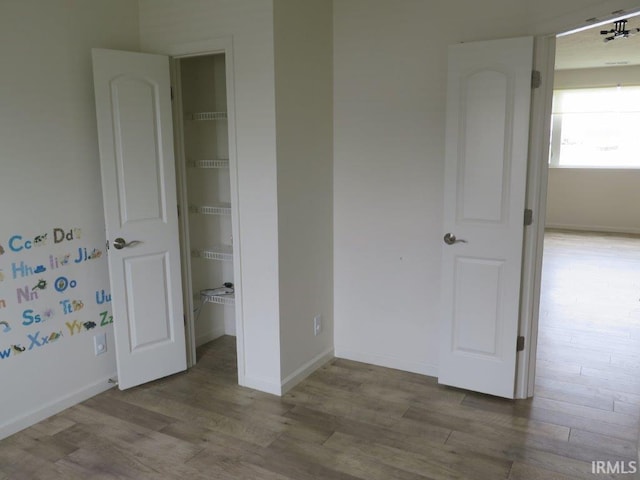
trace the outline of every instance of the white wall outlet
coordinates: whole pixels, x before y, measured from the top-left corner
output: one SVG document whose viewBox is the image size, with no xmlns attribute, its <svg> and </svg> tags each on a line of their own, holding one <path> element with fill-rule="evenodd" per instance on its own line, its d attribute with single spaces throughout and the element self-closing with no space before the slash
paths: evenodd
<svg viewBox="0 0 640 480">
<path fill-rule="evenodd" d="M 314 336 L 316 336 L 320 334 L 322 330 L 322 315 L 316 315 L 314 318 Z"/>
<path fill-rule="evenodd" d="M 96 356 L 99 355 L 103 354 L 107 352 L 106 333 L 99 333 L 101 334 L 97 334 L 93 337 L 94 339 L 94 351 Z"/>
</svg>

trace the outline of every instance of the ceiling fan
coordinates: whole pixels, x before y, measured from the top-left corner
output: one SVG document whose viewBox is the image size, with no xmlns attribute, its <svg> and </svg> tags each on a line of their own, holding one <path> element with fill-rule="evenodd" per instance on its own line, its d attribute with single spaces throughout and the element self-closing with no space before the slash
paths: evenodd
<svg viewBox="0 0 640 480">
<path fill-rule="evenodd" d="M 626 29 L 627 19 L 622 19 L 614 22 L 614 28 L 610 30 L 601 30 L 600 33 L 602 35 L 608 35 L 604 40 L 605 43 L 614 40 L 623 38 L 627 38 L 634 35 L 639 32 L 640 32 L 640 28 Z"/>
</svg>

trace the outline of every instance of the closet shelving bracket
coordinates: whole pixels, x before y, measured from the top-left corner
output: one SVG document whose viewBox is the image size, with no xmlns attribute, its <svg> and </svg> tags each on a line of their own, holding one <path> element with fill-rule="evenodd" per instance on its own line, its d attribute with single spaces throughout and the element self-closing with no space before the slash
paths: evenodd
<svg viewBox="0 0 640 480">
<path fill-rule="evenodd" d="M 217 205 L 204 206 L 200 205 L 189 205 L 189 212 L 194 213 L 208 215 L 231 215 L 231 204 L 219 204 Z"/>
<path fill-rule="evenodd" d="M 202 258 L 210 260 L 227 261 L 233 261 L 233 251 L 231 246 L 223 245 L 219 245 L 211 247 L 204 249 L 192 249 L 191 253 L 193 258 Z"/>
<path fill-rule="evenodd" d="M 231 306 L 235 305 L 235 294 L 219 295 L 209 295 L 202 293 L 198 294 L 194 295 L 194 300 L 199 301 L 203 303 L 211 303 Z"/>
<path fill-rule="evenodd" d="M 209 160 L 203 160 L 191 161 L 187 162 L 187 166 L 191 168 L 208 169 L 220 169 L 229 168 L 229 159 L 211 159 Z"/>
<path fill-rule="evenodd" d="M 210 121 L 227 120 L 227 112 L 194 112 L 192 113 L 188 113 L 186 116 L 188 120 L 201 121 Z"/>
</svg>

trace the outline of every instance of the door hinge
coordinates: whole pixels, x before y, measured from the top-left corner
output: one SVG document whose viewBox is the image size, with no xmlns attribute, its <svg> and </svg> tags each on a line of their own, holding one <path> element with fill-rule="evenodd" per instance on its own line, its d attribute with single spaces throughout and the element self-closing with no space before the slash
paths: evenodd
<svg viewBox="0 0 640 480">
<path fill-rule="evenodd" d="M 534 70 L 532 71 L 531 80 L 531 85 L 532 89 L 536 89 L 540 87 L 542 83 L 541 71 Z"/>
<path fill-rule="evenodd" d="M 523 351 L 525 346 L 525 337 L 523 336 L 518 336 L 517 339 L 516 351 Z"/>
<path fill-rule="evenodd" d="M 525 226 L 529 226 L 532 225 L 533 221 L 533 213 L 532 209 L 525 209 L 524 214 L 524 224 Z"/>
<path fill-rule="evenodd" d="M 170 88 L 170 97 L 172 101 L 174 98 L 174 91 L 172 85 Z"/>
</svg>

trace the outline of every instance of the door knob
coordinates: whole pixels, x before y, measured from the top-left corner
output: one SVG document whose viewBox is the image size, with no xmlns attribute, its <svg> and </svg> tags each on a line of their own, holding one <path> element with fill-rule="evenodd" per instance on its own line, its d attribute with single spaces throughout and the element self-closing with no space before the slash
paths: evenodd
<svg viewBox="0 0 640 480">
<path fill-rule="evenodd" d="M 451 233 L 446 233 L 444 236 L 444 242 L 448 245 L 452 245 L 456 243 L 467 243 L 466 240 L 461 239 L 457 239 L 455 235 Z"/>
<path fill-rule="evenodd" d="M 136 245 L 137 244 L 141 242 L 136 240 L 137 241 L 126 242 L 124 238 L 118 237 L 113 242 L 113 244 L 114 248 L 119 250 L 125 248 L 123 247 L 128 247 Z"/>
</svg>

